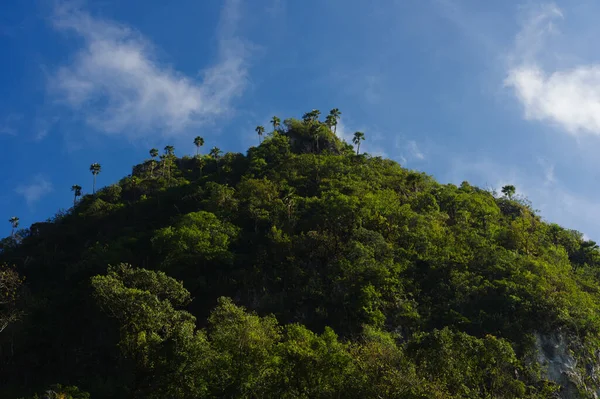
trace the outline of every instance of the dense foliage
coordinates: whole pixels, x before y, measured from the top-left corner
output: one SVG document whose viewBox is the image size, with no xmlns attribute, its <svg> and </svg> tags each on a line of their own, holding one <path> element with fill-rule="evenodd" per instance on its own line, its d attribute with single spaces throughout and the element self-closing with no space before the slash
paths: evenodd
<svg viewBox="0 0 600 399">
<path fill-rule="evenodd" d="M 590 368 L 599 347 L 600 257 L 597 246 L 577 232 L 544 221 L 511 185 L 498 194 L 468 185 L 441 185 L 425 174 L 405 169 L 392 161 L 359 153 L 365 135 L 357 131 L 354 148 L 334 135 L 339 109 L 322 123 L 315 109 L 301 120 L 273 118 L 273 132 L 257 127 L 260 143 L 243 155 L 212 149 L 208 155 L 177 158 L 171 145 L 157 161 L 158 151 L 118 183 L 82 196 L 81 186 L 73 185 L 74 206 L 48 221 L 15 232 L 0 243 L 0 352 L 0 397 L 131 398 L 275 397 L 281 398 L 545 398 L 564 388 L 546 378 L 543 367 L 536 360 L 534 336 L 558 331 L 577 340 L 577 368 Z M 93 164 L 94 188 L 101 165 Z M 204 144 L 202 137 L 195 138 L 198 151 Z M 581 381 L 581 388 L 595 381 Z"/>
</svg>

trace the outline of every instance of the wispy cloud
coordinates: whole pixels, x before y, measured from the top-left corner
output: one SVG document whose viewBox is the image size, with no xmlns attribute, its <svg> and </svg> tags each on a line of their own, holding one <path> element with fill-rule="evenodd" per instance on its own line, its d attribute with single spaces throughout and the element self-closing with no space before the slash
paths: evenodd
<svg viewBox="0 0 600 399">
<path fill-rule="evenodd" d="M 14 136 L 18 134 L 18 126 L 23 119 L 23 115 L 21 114 L 10 113 L 3 119 L 5 120 L 0 121 L 0 134 L 10 135 Z"/>
<path fill-rule="evenodd" d="M 589 134 L 600 135 L 600 64 L 581 64 L 566 68 L 549 68 L 543 60 L 543 52 L 549 53 L 550 39 L 560 35 L 556 22 L 564 18 L 563 11 L 553 4 L 547 4 L 530 11 L 525 19 L 521 30 L 516 38 L 515 49 L 505 82 L 506 86 L 512 88 L 516 97 L 523 106 L 526 119 L 548 122 L 558 126 L 567 132 L 574 135 Z"/>
<path fill-rule="evenodd" d="M 105 133 L 126 135 L 131 138 L 158 133 L 167 136 L 175 135 L 190 127 L 210 122 L 230 109 L 231 101 L 242 93 L 247 83 L 247 63 L 250 45 L 238 36 L 236 29 L 241 13 L 239 0 L 227 0 L 222 10 L 218 36 L 218 58 L 217 63 L 199 73 L 201 79 L 185 76 L 157 59 L 151 43 L 140 34 L 129 27 L 112 21 L 95 18 L 83 10 L 64 5 L 56 8 L 52 21 L 56 30 L 74 33 L 83 40 L 83 45 L 72 58 L 72 62 L 59 68 L 49 81 L 49 91 L 61 103 L 77 114 L 81 114 L 89 125 Z"/>
<path fill-rule="evenodd" d="M 401 136 L 396 136 L 395 146 L 397 154 L 397 160 L 404 166 L 416 161 L 424 161 L 426 158 L 425 152 L 421 149 L 419 145 L 416 141 L 411 139 L 407 140 Z"/>
<path fill-rule="evenodd" d="M 41 175 L 39 175 L 34 178 L 32 182 L 28 184 L 22 184 L 16 187 L 14 191 L 18 194 L 23 196 L 28 206 L 33 206 L 44 196 L 53 191 L 53 187 L 51 182 Z"/>
</svg>

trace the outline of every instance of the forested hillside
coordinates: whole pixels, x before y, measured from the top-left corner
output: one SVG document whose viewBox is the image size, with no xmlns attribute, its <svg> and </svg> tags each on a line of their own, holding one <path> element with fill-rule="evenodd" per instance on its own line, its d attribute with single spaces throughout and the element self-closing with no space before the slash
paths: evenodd
<svg viewBox="0 0 600 399">
<path fill-rule="evenodd" d="M 429 176 L 359 150 L 365 135 L 357 131 L 353 146 L 338 139 L 335 133 L 339 110 L 335 110 L 321 123 L 318 110 L 305 114 L 303 120 L 273 118 L 273 127 L 256 129 L 261 144 L 243 154 L 204 149 L 205 139 L 197 137 L 198 156 L 177 158 L 176 149 L 168 145 L 161 156 L 157 149 L 118 183 L 96 190 L 96 177 L 101 175 L 101 165 L 93 164 L 94 194 L 82 195 L 81 181 L 73 186 L 74 206 L 49 220 L 19 231 L 17 218 L 11 219 L 15 232 L 0 243 L 0 397 L 129 398 L 511 398 L 592 397 L 600 387 L 598 376 L 600 340 L 600 255 L 597 245 L 576 232 L 545 221 L 512 185 L 498 194 L 463 183 L 459 186 L 439 184 Z"/>
</svg>

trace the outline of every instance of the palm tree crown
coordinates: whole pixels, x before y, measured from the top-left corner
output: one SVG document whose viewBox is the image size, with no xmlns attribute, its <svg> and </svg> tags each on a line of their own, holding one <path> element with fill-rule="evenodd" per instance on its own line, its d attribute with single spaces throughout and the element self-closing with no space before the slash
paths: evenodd
<svg viewBox="0 0 600 399">
<path fill-rule="evenodd" d="M 273 125 L 273 129 L 274 131 L 280 126 L 281 122 L 280 118 L 274 115 L 270 122 Z"/>
<path fill-rule="evenodd" d="M 75 206 L 77 198 L 82 195 L 82 187 L 78 185 L 73 185 L 70 190 L 74 192 L 74 206 Z"/>
<path fill-rule="evenodd" d="M 210 151 L 209 155 L 216 159 L 218 159 L 222 153 L 222 151 L 217 147 L 213 147 Z"/>
<path fill-rule="evenodd" d="M 149 152 L 149 153 L 152 158 L 156 158 L 159 154 L 159 153 L 158 149 L 154 148 L 152 148 Z"/>
<path fill-rule="evenodd" d="M 355 132 L 352 140 L 353 142 L 357 147 L 357 156 L 359 153 L 360 145 L 361 141 L 364 141 L 365 139 L 365 134 L 362 132 Z"/>
<path fill-rule="evenodd" d="M 198 136 L 194 138 L 194 143 L 197 149 L 197 154 L 195 155 L 198 155 L 199 150 L 204 144 L 204 140 L 202 137 Z"/>
<path fill-rule="evenodd" d="M 341 115 L 341 111 L 337 108 L 333 108 L 330 112 L 329 114 L 331 118 L 332 126 L 334 126 L 334 133 L 336 133 L 338 121 L 339 120 Z"/>
<path fill-rule="evenodd" d="M 95 194 L 96 177 L 101 171 L 101 165 L 98 163 L 94 163 L 92 164 L 91 164 L 89 169 L 90 171 L 93 175 L 93 193 Z"/>
<path fill-rule="evenodd" d="M 311 110 L 313 111 L 304 114 L 303 117 L 304 122 L 307 122 L 312 123 L 318 121 L 318 119 L 320 115 L 320 111 L 315 109 Z"/>
<path fill-rule="evenodd" d="M 257 133 L 259 137 L 259 143 L 260 143 L 262 136 L 265 130 L 265 128 L 264 127 L 259 125 L 260 126 L 257 126 L 255 130 Z"/>
<path fill-rule="evenodd" d="M 9 221 L 10 222 L 12 227 L 11 236 L 14 236 L 14 230 L 18 227 L 19 223 L 19 218 L 15 216 L 14 216 L 10 218 Z"/>
<path fill-rule="evenodd" d="M 170 145 L 168 145 L 164 147 L 165 154 L 169 155 L 173 155 L 174 153 L 174 147 Z"/>
</svg>

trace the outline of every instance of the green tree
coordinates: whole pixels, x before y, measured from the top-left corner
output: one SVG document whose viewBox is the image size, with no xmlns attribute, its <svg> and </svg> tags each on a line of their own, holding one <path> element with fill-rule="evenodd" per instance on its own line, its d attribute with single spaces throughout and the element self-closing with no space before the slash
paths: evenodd
<svg viewBox="0 0 600 399">
<path fill-rule="evenodd" d="M 334 128 L 334 133 L 336 133 L 337 129 L 337 125 L 339 120 L 341 116 L 341 113 L 339 109 L 337 108 L 333 108 L 330 112 L 329 114 L 332 118 L 331 123 L 332 121 L 332 125 Z"/>
<path fill-rule="evenodd" d="M 198 156 L 199 152 L 199 150 L 204 144 L 204 140 L 202 137 L 198 136 L 194 138 L 194 143 L 197 149 L 197 151 L 196 155 Z"/>
<path fill-rule="evenodd" d="M 77 205 L 76 204 L 77 198 L 81 196 L 82 194 L 82 187 L 79 185 L 73 185 L 71 188 L 71 190 L 74 194 L 73 206 Z"/>
<path fill-rule="evenodd" d="M 214 147 L 210 150 L 209 154 L 215 161 L 216 162 L 217 170 L 220 173 L 219 165 L 219 161 L 221 157 L 222 153 L 222 152 L 218 147 Z"/>
<path fill-rule="evenodd" d="M 125 358 L 133 360 L 135 367 L 131 389 L 133 398 L 149 398 L 156 399 L 169 398 L 186 399 L 206 396 L 207 387 L 204 380 L 209 371 L 206 367 L 206 359 L 210 358 L 210 349 L 204 333 L 195 330 L 196 319 L 188 312 L 176 309 L 188 305 L 192 298 L 181 282 L 169 277 L 163 273 L 134 268 L 126 264 L 121 264 L 116 266 L 109 266 L 107 274 L 93 277 L 92 284 L 96 301 L 105 312 L 120 322 L 121 337 L 119 347 Z"/>
<path fill-rule="evenodd" d="M 271 123 L 273 127 L 273 131 L 276 131 L 278 127 L 279 127 L 281 123 L 281 119 L 279 117 L 275 116 L 273 116 L 270 122 Z"/>
<path fill-rule="evenodd" d="M 331 131 L 331 129 L 338 124 L 334 116 L 330 114 L 326 117 L 325 123 Z"/>
<path fill-rule="evenodd" d="M 514 185 L 506 185 L 502 187 L 501 192 L 511 201 L 516 192 L 516 189 Z"/>
<path fill-rule="evenodd" d="M 259 137 L 259 144 L 261 141 L 262 135 L 264 134 L 265 130 L 266 129 L 262 126 L 257 126 L 255 130 L 257 133 Z"/>
<path fill-rule="evenodd" d="M 18 302 L 20 295 L 23 279 L 17 272 L 15 269 L 6 265 L 0 265 L 0 333 L 6 329 L 8 325 L 18 320 L 23 313 L 18 306 Z"/>
<path fill-rule="evenodd" d="M 101 165 L 98 163 L 94 163 L 92 164 L 91 164 L 89 169 L 93 176 L 93 194 L 95 194 L 96 181 L 96 177 L 101 171 Z"/>
<path fill-rule="evenodd" d="M 174 146 L 170 145 L 168 145 L 164 147 L 164 150 L 165 154 L 170 156 L 174 155 Z"/>
<path fill-rule="evenodd" d="M 156 164 L 155 158 L 159 156 L 159 152 L 158 149 L 154 148 L 152 148 L 149 152 L 149 153 L 151 157 L 151 162 L 150 166 L 151 170 L 151 177 L 154 177 L 153 174 Z"/>
<path fill-rule="evenodd" d="M 365 134 L 362 132 L 355 132 L 352 140 L 353 142 L 356 146 L 356 154 L 358 155 L 359 153 L 361 141 L 364 141 L 365 139 Z"/>
<path fill-rule="evenodd" d="M 305 123 L 309 123 L 312 124 L 319 121 L 318 120 L 318 119 L 320 115 L 320 111 L 315 109 L 311 110 L 313 111 L 308 112 L 303 115 L 303 120 Z"/>
<path fill-rule="evenodd" d="M 20 220 L 18 217 L 14 216 L 10 218 L 9 221 L 11 224 L 12 229 L 11 232 L 11 236 L 14 236 L 15 229 L 19 226 L 19 222 Z"/>
<path fill-rule="evenodd" d="M 163 162 L 164 166 L 167 170 L 168 181 L 170 182 L 171 178 L 171 172 L 172 164 L 174 160 L 174 148 L 172 145 L 168 145 L 164 147 L 164 151 L 165 153 L 163 158 Z"/>
</svg>

